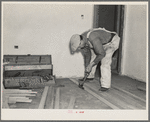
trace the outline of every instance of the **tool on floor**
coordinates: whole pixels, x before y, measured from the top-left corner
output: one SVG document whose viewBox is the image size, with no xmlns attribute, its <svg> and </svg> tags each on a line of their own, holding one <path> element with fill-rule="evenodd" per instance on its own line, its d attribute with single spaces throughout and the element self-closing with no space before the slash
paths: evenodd
<svg viewBox="0 0 150 122">
<path fill-rule="evenodd" d="M 89 75 L 89 72 L 86 72 L 86 75 L 85 75 L 82 83 L 80 84 L 79 82 L 79 88 L 84 89 L 83 84 L 84 84 L 86 80 Z"/>
</svg>

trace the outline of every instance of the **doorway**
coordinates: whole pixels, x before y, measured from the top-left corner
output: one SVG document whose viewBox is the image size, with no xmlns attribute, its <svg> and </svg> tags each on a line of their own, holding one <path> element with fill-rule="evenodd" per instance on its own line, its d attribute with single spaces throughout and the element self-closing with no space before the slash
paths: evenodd
<svg viewBox="0 0 150 122">
<path fill-rule="evenodd" d="M 111 68 L 112 72 L 119 73 L 120 75 L 121 71 L 121 61 L 122 45 L 122 41 L 123 29 L 124 13 L 124 6 L 122 5 L 95 5 L 94 8 L 94 15 L 93 24 L 93 28 L 97 28 L 99 27 L 107 29 L 105 30 L 113 31 L 117 32 L 121 39 L 120 38 L 120 42 L 119 49 L 113 54 Z M 101 77 L 99 76 L 100 72 L 100 69 L 101 61 L 97 66 L 95 74 L 96 77 Z"/>
</svg>

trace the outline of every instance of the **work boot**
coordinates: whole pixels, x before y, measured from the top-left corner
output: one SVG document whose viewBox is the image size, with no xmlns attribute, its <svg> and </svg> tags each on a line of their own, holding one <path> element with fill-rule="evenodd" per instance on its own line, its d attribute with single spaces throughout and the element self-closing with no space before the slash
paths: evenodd
<svg viewBox="0 0 150 122">
<path fill-rule="evenodd" d="M 108 88 L 102 87 L 98 90 L 101 91 L 106 91 L 110 89 Z"/>
</svg>

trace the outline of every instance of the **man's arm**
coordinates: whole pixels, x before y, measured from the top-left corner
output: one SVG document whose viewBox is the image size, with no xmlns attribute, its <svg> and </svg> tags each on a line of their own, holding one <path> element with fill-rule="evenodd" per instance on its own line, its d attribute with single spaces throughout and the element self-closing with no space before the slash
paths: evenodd
<svg viewBox="0 0 150 122">
<path fill-rule="evenodd" d="M 101 40 L 98 38 L 96 38 L 90 41 L 93 47 L 93 49 L 96 55 L 97 55 L 93 62 L 92 62 L 87 66 L 86 71 L 87 72 L 91 72 L 93 66 L 97 65 L 105 56 L 106 53 L 105 53 Z"/>
<path fill-rule="evenodd" d="M 85 68 L 90 64 L 91 58 L 91 52 L 89 48 L 85 47 L 84 49 L 81 49 L 81 52 L 83 56 L 84 60 L 84 64 Z"/>
<path fill-rule="evenodd" d="M 95 38 L 95 39 L 91 41 L 92 43 L 95 54 L 97 55 L 93 62 L 91 62 L 93 66 L 98 64 L 105 56 L 106 52 L 104 50 L 101 40 L 99 38 Z"/>
</svg>

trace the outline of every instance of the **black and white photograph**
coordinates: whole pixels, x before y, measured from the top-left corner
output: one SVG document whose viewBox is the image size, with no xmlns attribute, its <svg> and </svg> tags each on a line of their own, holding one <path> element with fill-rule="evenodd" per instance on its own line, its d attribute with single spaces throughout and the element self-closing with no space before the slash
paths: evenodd
<svg viewBox="0 0 150 122">
<path fill-rule="evenodd" d="M 123 1 L 117 2 L 63 2 L 41 1 L 2 1 L 1 4 L 1 102 L 1 120 L 100 120 L 148 120 L 148 92 L 149 90 L 148 71 L 148 2 L 127 2 Z"/>
</svg>

